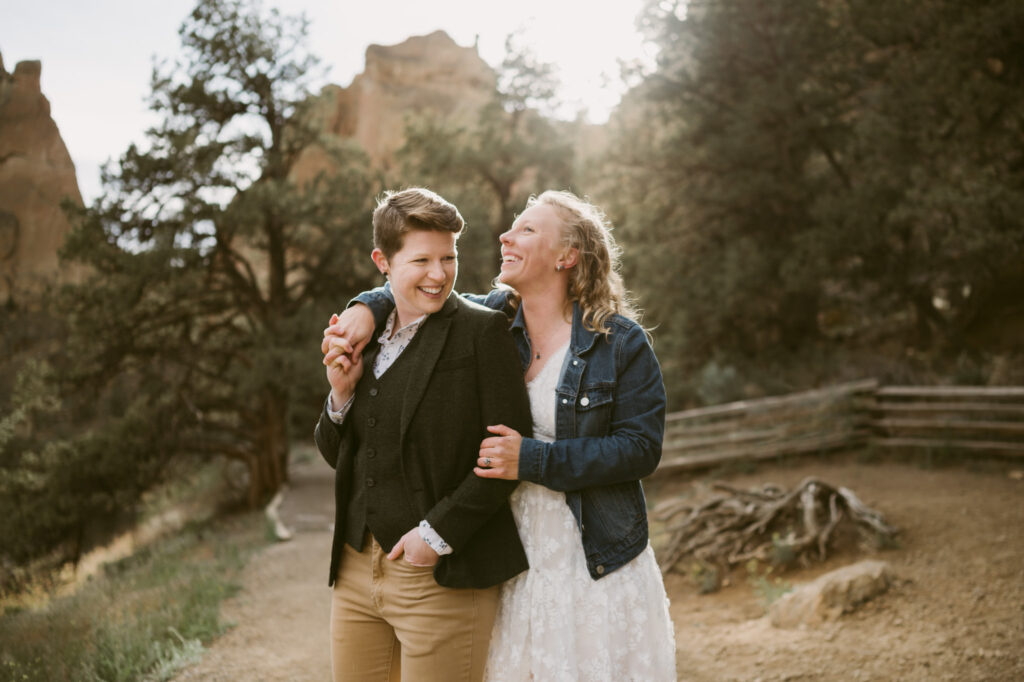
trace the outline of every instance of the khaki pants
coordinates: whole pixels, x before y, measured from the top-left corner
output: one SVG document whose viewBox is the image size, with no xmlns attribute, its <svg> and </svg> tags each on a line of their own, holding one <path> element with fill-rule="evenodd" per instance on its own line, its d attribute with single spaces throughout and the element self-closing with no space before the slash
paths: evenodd
<svg viewBox="0 0 1024 682">
<path fill-rule="evenodd" d="M 453 589 L 440 586 L 434 581 L 432 569 L 413 566 L 403 558 L 391 562 L 375 539 L 358 552 L 346 544 L 333 591 L 331 617 L 331 653 L 334 682 L 395 682 L 404 677 L 411 682 L 482 681 L 498 599 L 498 587 L 483 589 Z"/>
</svg>

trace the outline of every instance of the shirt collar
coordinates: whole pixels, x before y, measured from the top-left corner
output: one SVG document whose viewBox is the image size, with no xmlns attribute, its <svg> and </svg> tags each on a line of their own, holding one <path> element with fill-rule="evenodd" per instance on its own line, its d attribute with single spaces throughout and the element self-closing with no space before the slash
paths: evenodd
<svg viewBox="0 0 1024 682">
<path fill-rule="evenodd" d="M 429 315 L 424 315 L 394 332 L 392 337 L 392 331 L 397 323 L 397 310 L 393 310 L 387 319 L 385 327 L 382 333 L 378 338 L 378 342 L 383 345 L 399 342 L 399 340 L 412 338 Z"/>
</svg>

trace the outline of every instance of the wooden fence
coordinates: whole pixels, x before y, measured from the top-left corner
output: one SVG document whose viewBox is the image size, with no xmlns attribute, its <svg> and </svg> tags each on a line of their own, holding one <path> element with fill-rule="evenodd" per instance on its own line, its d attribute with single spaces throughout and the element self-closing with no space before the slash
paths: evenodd
<svg viewBox="0 0 1024 682">
<path fill-rule="evenodd" d="M 734 461 L 746 461 L 839 449 L 858 449 L 867 446 L 977 451 L 1024 457 L 1024 387 L 879 387 L 877 380 L 865 380 L 786 395 L 688 410 L 667 415 L 663 459 L 655 475 L 706 468 Z"/>
</svg>

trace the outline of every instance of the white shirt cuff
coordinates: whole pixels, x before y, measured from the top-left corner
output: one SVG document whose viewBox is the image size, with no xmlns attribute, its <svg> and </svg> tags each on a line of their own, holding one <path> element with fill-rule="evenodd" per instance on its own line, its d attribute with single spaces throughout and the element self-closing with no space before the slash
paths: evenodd
<svg viewBox="0 0 1024 682">
<path fill-rule="evenodd" d="M 329 393 L 326 406 L 328 415 L 332 422 L 338 424 L 342 424 L 354 401 L 354 395 L 351 396 L 340 409 L 334 410 L 332 397 Z"/>
<path fill-rule="evenodd" d="M 426 520 L 422 520 L 418 527 L 419 534 L 426 544 L 440 556 L 450 554 L 454 551 L 439 535 Z"/>
</svg>

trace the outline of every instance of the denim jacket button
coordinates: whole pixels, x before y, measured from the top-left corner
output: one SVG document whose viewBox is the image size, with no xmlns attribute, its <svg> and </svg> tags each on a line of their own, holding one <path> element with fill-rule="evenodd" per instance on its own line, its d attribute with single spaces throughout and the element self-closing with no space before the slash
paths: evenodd
<svg viewBox="0 0 1024 682">
<path fill-rule="evenodd" d="M 584 396 L 580 401 L 580 404 L 584 407 L 588 405 L 590 401 L 588 397 Z"/>
<path fill-rule="evenodd" d="M 577 360 L 573 360 L 572 365 L 574 366 L 578 366 L 578 362 Z"/>
<path fill-rule="evenodd" d="M 563 403 L 561 404 L 567 404 L 567 402 L 568 402 L 566 398 L 562 398 L 561 402 Z"/>
</svg>

